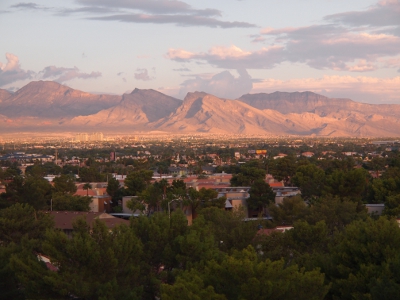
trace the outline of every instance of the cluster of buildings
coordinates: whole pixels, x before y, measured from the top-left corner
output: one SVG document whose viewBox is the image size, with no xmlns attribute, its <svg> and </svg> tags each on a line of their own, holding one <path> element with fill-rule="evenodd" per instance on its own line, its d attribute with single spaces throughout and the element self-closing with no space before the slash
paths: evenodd
<svg viewBox="0 0 400 300">
<path fill-rule="evenodd" d="M 87 134 L 89 133 L 79 133 L 75 135 L 75 142 L 100 142 L 104 140 L 104 136 L 103 133 L 99 132 L 94 132 L 96 133 Z"/>
</svg>

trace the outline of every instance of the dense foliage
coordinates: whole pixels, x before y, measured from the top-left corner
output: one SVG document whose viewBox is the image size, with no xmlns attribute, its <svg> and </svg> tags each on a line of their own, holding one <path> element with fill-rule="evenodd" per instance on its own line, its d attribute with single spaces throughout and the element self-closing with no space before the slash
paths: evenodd
<svg viewBox="0 0 400 300">
<path fill-rule="evenodd" d="M 176 179 L 170 184 L 162 179 L 152 184 L 149 164 L 153 163 L 161 172 L 166 172 L 165 163 L 171 157 L 163 156 L 161 162 L 123 160 L 125 172 L 129 174 L 123 189 L 115 179 L 109 179 L 107 190 L 115 201 L 127 194 L 137 196 L 130 203 L 130 207 L 146 211 L 142 217 L 131 219 L 129 227 L 123 225 L 110 230 L 99 219 L 90 227 L 81 219 L 76 222 L 71 237 L 54 228 L 53 220 L 42 210 L 47 210 L 51 204 L 59 209 L 72 210 L 86 210 L 90 199 L 86 197 L 75 198 L 72 175 L 78 172 L 84 183 L 107 178 L 106 174 L 117 166 L 100 164 L 92 159 L 84 167 L 60 169 L 51 164 L 36 165 L 26 170 L 26 176 L 22 177 L 18 168 L 12 165 L 0 172 L 0 180 L 4 181 L 6 192 L 1 195 L 0 224 L 0 299 L 219 299 L 397 299 L 400 292 L 400 229 L 396 219 L 400 213 L 400 154 L 393 153 L 383 158 L 373 158 L 363 161 L 348 157 L 316 159 L 295 156 L 287 151 L 288 156 L 276 159 L 256 159 L 228 167 L 234 174 L 231 183 L 236 186 L 250 186 L 249 206 L 257 210 L 267 209 L 274 221 L 259 220 L 246 222 L 243 211 L 224 211 L 225 198 L 218 198 L 217 192 L 207 189 L 196 190 L 188 188 L 182 180 Z M 274 195 L 269 185 L 263 179 L 267 172 L 289 185 L 297 185 L 302 192 L 301 196 L 286 198 L 277 206 L 273 201 Z M 368 216 L 364 203 L 385 203 L 384 216 Z M 182 205 L 190 206 L 196 217 L 189 227 L 185 214 L 178 208 Z M 63 175 L 51 186 L 42 176 L 50 172 Z M 39 253 L 50 257 L 52 268 L 37 258 Z M 284 231 L 271 230 L 278 225 L 289 225 L 294 228 Z M 232 153 L 228 148 L 219 154 L 227 160 Z M 172 213 L 168 214 L 168 206 L 173 200 Z M 126 165 L 135 165 L 128 173 Z"/>
</svg>

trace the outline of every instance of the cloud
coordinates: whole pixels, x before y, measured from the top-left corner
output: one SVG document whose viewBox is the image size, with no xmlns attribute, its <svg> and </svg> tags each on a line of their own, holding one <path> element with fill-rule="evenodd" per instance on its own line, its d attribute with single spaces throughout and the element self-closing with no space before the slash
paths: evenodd
<svg viewBox="0 0 400 300">
<path fill-rule="evenodd" d="M 217 9 L 209 8 L 201 9 L 195 8 L 185 2 L 177 0 L 77 0 L 75 2 L 78 6 L 73 8 L 59 7 L 46 7 L 30 2 L 28 3 L 22 2 L 9 7 L 13 9 L 39 10 L 50 11 L 57 15 L 65 16 L 75 14 L 83 14 L 85 18 L 91 20 L 114 21 L 133 23 L 172 24 L 180 26 L 198 26 L 226 28 L 243 28 L 256 27 L 255 25 L 247 22 L 233 21 L 226 21 L 218 19 L 222 16 L 222 12 Z"/>
<path fill-rule="evenodd" d="M 276 44 L 253 51 L 244 50 L 234 45 L 228 47 L 216 46 L 205 52 L 194 53 L 183 49 L 169 49 L 166 55 L 167 58 L 180 62 L 201 61 L 220 68 L 231 69 L 243 68 L 250 69 L 270 69 L 283 62 L 302 63 L 316 69 L 328 69 L 340 71 L 365 72 L 389 66 L 381 63 L 384 57 L 390 57 L 395 58 L 400 56 L 400 37 L 388 34 L 351 31 L 337 25 L 316 25 L 308 27 L 276 29 L 267 28 L 261 32 L 265 35 L 273 36 Z"/>
<path fill-rule="evenodd" d="M 375 103 L 395 103 L 400 101 L 400 76 L 391 78 L 382 78 L 363 76 L 324 76 L 320 78 L 301 78 L 285 80 L 279 80 L 271 78 L 265 79 L 254 83 L 252 93 L 283 91 L 291 92 L 298 91 L 311 91 L 332 97 L 343 97 L 350 98 L 356 101 Z"/>
<path fill-rule="evenodd" d="M 49 10 L 50 8 L 51 7 L 47 7 L 30 2 L 21 2 L 10 6 L 10 8 L 24 10 Z"/>
<path fill-rule="evenodd" d="M 384 59 L 395 59 L 400 57 L 400 0 L 381 0 L 379 3 L 363 11 L 338 14 L 327 16 L 319 24 L 305 27 L 269 28 L 262 29 L 259 34 L 249 36 L 252 43 L 263 43 L 268 45 L 257 50 L 249 50 L 232 45 L 230 47 L 222 46 L 213 47 L 206 51 L 192 52 L 187 49 L 169 49 L 166 57 L 174 61 L 183 62 L 195 61 L 199 63 L 205 63 L 224 69 L 270 69 L 284 62 L 304 64 L 312 68 L 354 72 L 369 72 L 383 68 L 399 68 L 383 62 Z"/>
<path fill-rule="evenodd" d="M 94 17 L 88 18 L 93 20 L 112 21 L 128 22 L 133 23 L 142 23 L 165 24 L 173 24 L 181 26 L 199 26 L 227 28 L 235 28 L 240 27 L 244 28 L 255 27 L 254 25 L 246 22 L 241 22 L 233 21 L 235 22 L 221 21 L 214 18 L 207 17 L 194 15 L 186 15 L 181 14 L 169 15 L 136 14 L 118 14 L 116 15 L 98 17 Z"/>
<path fill-rule="evenodd" d="M 190 72 L 191 70 L 187 68 L 179 68 L 177 69 L 173 69 L 173 71 L 182 72 Z"/>
<path fill-rule="evenodd" d="M 80 70 L 76 67 L 72 68 L 68 68 L 52 66 L 49 66 L 40 71 L 42 79 L 52 78 L 52 80 L 62 83 L 76 78 L 83 79 L 97 78 L 101 76 L 102 76 L 101 72 L 94 72 L 88 73 L 80 72 Z"/>
<path fill-rule="evenodd" d="M 380 0 L 377 4 L 372 6 L 368 9 L 364 11 L 355 11 L 336 14 L 330 15 L 325 17 L 325 20 L 332 21 L 337 23 L 341 23 L 353 26 L 360 26 L 364 25 L 371 26 L 400 26 L 400 1 L 396 0 Z"/>
<path fill-rule="evenodd" d="M 150 77 L 148 73 L 148 70 L 144 68 L 142 69 L 138 68 L 136 71 L 138 72 L 134 74 L 136 80 L 140 80 L 147 81 L 155 79 L 153 78 L 155 77 Z"/>
<path fill-rule="evenodd" d="M 240 96 L 251 91 L 253 84 L 251 77 L 245 69 L 237 70 L 240 76 L 236 78 L 228 71 L 224 71 L 220 73 L 214 75 L 210 77 L 208 76 L 200 76 L 198 74 L 195 78 L 186 80 L 182 83 L 179 92 L 179 97 L 182 98 L 189 92 L 197 91 L 201 91 L 209 93 L 219 97 L 231 99 L 235 99 Z"/>
<path fill-rule="evenodd" d="M 267 69 L 272 68 L 284 60 L 283 53 L 284 49 L 280 46 L 276 46 L 266 47 L 254 52 L 243 50 L 233 44 L 231 47 L 213 47 L 207 52 L 194 53 L 181 49 L 170 49 L 166 55 L 167 58 L 180 62 L 186 62 L 194 60 L 199 61 L 204 61 L 216 67 L 228 69 Z"/>
<path fill-rule="evenodd" d="M 127 9 L 138 10 L 149 13 L 156 14 L 176 14 L 185 13 L 194 15 L 211 16 L 221 16 L 221 11 L 214 9 L 196 9 L 191 6 L 183 1 L 171 0 L 115 0 L 111 1 L 107 0 L 78 0 L 77 2 L 88 7 L 104 7 L 112 9 L 118 8 L 123 9 Z"/>
<path fill-rule="evenodd" d="M 3 86 L 12 83 L 16 81 L 23 80 L 31 78 L 34 73 L 33 71 L 28 71 L 21 69 L 19 62 L 19 58 L 15 55 L 10 53 L 6 53 L 6 58 L 7 62 L 8 63 L 4 64 L 0 62 L 0 86 Z"/>
<path fill-rule="evenodd" d="M 284 29 L 268 32 L 267 35 L 275 35 L 276 39 L 281 41 L 285 47 L 284 54 L 285 61 L 304 63 L 311 67 L 318 69 L 327 69 L 347 71 L 365 71 L 365 68 L 353 68 L 353 64 L 357 64 L 359 60 L 367 63 L 372 67 L 368 70 L 378 69 L 380 67 L 377 60 L 381 57 L 400 55 L 400 38 L 393 35 L 372 33 L 365 31 L 350 30 L 340 26 L 334 25 L 317 25 L 308 27 Z"/>
</svg>

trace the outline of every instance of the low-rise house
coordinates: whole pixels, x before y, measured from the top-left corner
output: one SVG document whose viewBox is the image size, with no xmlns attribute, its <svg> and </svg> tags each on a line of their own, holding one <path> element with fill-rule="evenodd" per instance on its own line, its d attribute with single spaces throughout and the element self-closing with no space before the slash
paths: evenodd
<svg viewBox="0 0 400 300">
<path fill-rule="evenodd" d="M 94 220 L 99 219 L 104 222 L 107 228 L 112 229 L 118 225 L 122 224 L 129 225 L 129 221 L 122 219 L 114 217 L 106 213 L 98 212 L 89 212 L 67 211 L 49 211 L 45 212 L 53 216 L 55 224 L 55 228 L 63 231 L 69 236 L 71 236 L 73 229 L 73 225 L 75 221 L 79 218 L 83 218 L 85 220 L 89 227 L 93 227 Z"/>
</svg>

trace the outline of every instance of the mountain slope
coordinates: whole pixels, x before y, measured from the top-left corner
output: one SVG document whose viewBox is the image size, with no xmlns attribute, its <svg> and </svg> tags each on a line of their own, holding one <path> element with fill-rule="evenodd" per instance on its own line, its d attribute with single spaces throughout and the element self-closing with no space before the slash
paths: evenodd
<svg viewBox="0 0 400 300">
<path fill-rule="evenodd" d="M 289 130 L 287 123 L 284 122 L 285 116 L 278 112 L 274 111 L 262 111 L 239 101 L 222 99 L 216 97 L 202 92 L 197 92 L 193 93 L 188 93 L 183 103 L 174 114 L 160 121 L 150 125 L 158 130 L 173 132 L 202 132 L 236 134 L 283 134 Z M 311 129 L 300 124 L 295 124 L 304 131 L 308 131 Z"/>
<path fill-rule="evenodd" d="M 37 81 L 30 83 L 23 87 L 0 104 L 0 110 L 2 114 L 12 118 L 23 116 L 28 116 L 53 119 L 55 118 L 72 117 L 80 115 L 89 115 L 110 107 L 114 106 L 121 100 L 121 96 L 105 95 L 97 95 L 75 90 L 52 81 Z"/>
<path fill-rule="evenodd" d="M 82 131 L 143 132 L 160 131 L 168 133 L 206 133 L 264 135 L 280 135 L 369 137 L 400 136 L 400 105 L 377 105 L 360 103 L 347 99 L 331 99 L 311 92 L 295 93 L 276 92 L 269 94 L 244 95 L 236 100 L 221 99 L 215 96 L 201 92 L 188 93 L 184 101 L 179 100 L 156 91 L 135 89 L 131 93 L 120 96 L 102 95 L 95 95 L 72 89 L 54 82 L 39 81 L 30 83 L 13 94 L 0 89 L 0 132 L 37 131 L 57 132 L 66 131 Z"/>
<path fill-rule="evenodd" d="M 2 89 L 0 89 L 0 103 L 4 102 L 6 100 L 12 96 L 12 93 L 6 90 Z"/>
<path fill-rule="evenodd" d="M 264 93 L 254 94 L 249 94 L 241 96 L 238 100 L 248 104 L 259 109 L 271 109 L 276 110 L 284 114 L 291 113 L 313 112 L 321 116 L 326 116 L 341 111 L 343 113 L 360 112 L 364 114 L 383 114 L 400 118 L 400 106 L 396 105 L 380 104 L 380 105 L 361 103 L 353 101 L 349 99 L 342 99 L 330 98 L 310 92 L 296 92 L 292 93 L 282 92 L 276 92 L 269 94 Z"/>
<path fill-rule="evenodd" d="M 136 89 L 130 94 L 124 94 L 120 103 L 114 107 L 100 111 L 96 114 L 89 116 L 81 116 L 73 118 L 69 124 L 75 126 L 83 125 L 88 126 L 130 126 L 147 125 L 147 123 L 156 121 L 166 117 L 178 108 L 182 103 L 182 101 L 172 97 L 163 94 L 154 90 L 144 90 Z"/>
</svg>

